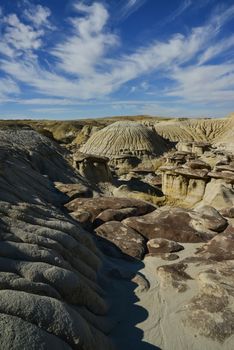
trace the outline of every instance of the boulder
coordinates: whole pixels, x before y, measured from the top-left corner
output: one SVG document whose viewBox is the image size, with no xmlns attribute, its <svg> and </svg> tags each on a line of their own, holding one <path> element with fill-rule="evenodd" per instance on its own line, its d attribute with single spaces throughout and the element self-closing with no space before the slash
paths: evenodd
<svg viewBox="0 0 234 350">
<path fill-rule="evenodd" d="M 227 208 L 220 210 L 221 215 L 228 218 L 234 218 L 234 207 L 229 207 L 231 208 Z"/>
<path fill-rule="evenodd" d="M 107 209 L 100 213 L 96 218 L 94 222 L 95 227 L 96 226 L 99 226 L 104 223 L 106 222 L 113 221 L 121 221 L 128 217 L 135 216 L 137 212 L 137 208 L 125 208 L 121 209 Z"/>
<path fill-rule="evenodd" d="M 110 221 L 98 227 L 95 231 L 97 235 L 111 242 L 118 247 L 125 257 L 130 257 L 139 259 L 143 258 L 145 251 L 145 239 L 138 233 L 131 228 L 125 225 L 120 222 L 114 221 Z"/>
<path fill-rule="evenodd" d="M 200 205 L 208 205 L 213 207 L 219 210 L 228 208 L 234 206 L 234 191 L 233 186 L 232 184 L 228 184 L 222 179 L 212 179 L 206 186 L 205 190 L 204 195 L 201 202 L 197 204 Z"/>
<path fill-rule="evenodd" d="M 197 160 L 193 160 L 186 163 L 186 166 L 192 169 L 204 169 L 211 170 L 211 166 L 205 162 L 199 159 L 195 159 Z"/>
<path fill-rule="evenodd" d="M 108 209 L 117 210 L 127 208 L 135 208 L 136 212 L 135 216 L 136 215 L 143 215 L 152 211 L 155 210 L 155 206 L 143 201 L 134 199 L 125 198 L 103 197 L 98 198 L 92 198 L 88 199 L 84 198 L 76 199 L 66 204 L 67 209 L 72 212 L 76 212 L 77 211 L 81 212 L 83 211 L 91 213 L 93 222 L 99 214 Z"/>
<path fill-rule="evenodd" d="M 187 289 L 187 283 L 185 283 L 189 280 L 192 280 L 192 278 L 187 272 L 188 265 L 182 262 L 178 262 L 180 263 L 174 263 L 172 264 L 159 266 L 157 269 L 157 273 L 161 281 L 162 287 L 166 288 L 170 286 L 174 288 L 178 291 L 181 292 L 185 292 Z"/>
<path fill-rule="evenodd" d="M 205 337 L 217 343 L 217 349 L 230 349 L 232 348 L 234 328 L 233 298 L 234 293 L 233 270 L 234 265 L 233 261 L 217 262 L 211 264 L 207 267 L 203 265 L 200 271 L 196 276 L 196 283 L 198 287 L 198 291 L 184 306 L 186 313 L 183 317 L 183 323 L 184 327 L 189 327 L 191 331 L 193 330 L 201 336 Z M 230 346 L 226 346 L 225 340 L 229 339 Z"/>
<path fill-rule="evenodd" d="M 154 238 L 156 239 L 152 239 L 147 242 L 147 246 L 148 250 L 151 255 L 153 254 L 170 253 L 176 252 L 181 250 L 185 248 L 184 247 L 176 242 L 162 238 Z"/>
<path fill-rule="evenodd" d="M 197 255 L 204 258 L 213 260 L 218 261 L 229 260 L 233 260 L 234 258 L 234 226 L 233 228 L 230 224 L 223 233 L 217 235 L 204 245 L 197 251 Z"/>
<path fill-rule="evenodd" d="M 210 206 L 202 206 L 194 210 L 194 212 L 191 212 L 191 216 L 194 217 L 194 221 L 192 222 L 192 226 L 193 224 L 196 229 L 199 225 L 204 232 L 204 228 L 205 229 L 217 232 L 222 232 L 227 227 L 228 223 L 226 219 L 214 208 Z"/>
<path fill-rule="evenodd" d="M 55 182 L 55 185 L 57 189 L 61 192 L 65 194 L 69 197 L 69 201 L 70 201 L 76 198 L 86 198 L 93 197 L 93 192 L 91 188 L 81 183 L 76 184 L 72 183 L 70 184 L 66 184 L 59 182 Z"/>
<path fill-rule="evenodd" d="M 127 218 L 121 222 L 132 228 L 148 239 L 161 238 L 183 243 L 195 243 L 209 240 L 221 230 L 226 228 L 227 222 L 221 215 L 217 217 L 217 213 L 216 211 L 208 216 L 204 214 L 193 211 L 180 208 L 173 208 L 165 207 L 140 217 L 135 217 Z"/>
</svg>

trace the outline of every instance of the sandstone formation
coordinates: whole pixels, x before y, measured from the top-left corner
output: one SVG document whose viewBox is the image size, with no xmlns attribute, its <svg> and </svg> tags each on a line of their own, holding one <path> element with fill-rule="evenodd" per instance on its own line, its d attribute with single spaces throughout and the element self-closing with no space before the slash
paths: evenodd
<svg viewBox="0 0 234 350">
<path fill-rule="evenodd" d="M 214 237 L 218 232 L 222 232 L 227 226 L 227 222 L 214 208 L 204 207 L 197 211 L 187 210 L 180 208 L 174 208 L 164 207 L 147 214 L 140 217 L 129 217 L 121 222 L 132 228 L 143 236 L 150 240 L 156 238 L 163 238 L 165 239 L 183 243 L 192 243 L 207 241 Z"/>
<path fill-rule="evenodd" d="M 174 241 L 169 240 L 162 238 L 155 238 L 153 239 L 152 239 L 147 242 L 147 247 L 150 254 L 170 253 L 176 252 L 181 250 L 184 249 L 183 246 Z"/>
<path fill-rule="evenodd" d="M 90 199 L 86 198 L 82 198 L 76 199 L 66 204 L 68 210 L 76 215 L 76 213 L 86 212 L 90 214 L 90 219 L 92 223 L 98 218 L 100 222 L 100 214 L 105 212 L 108 210 L 120 210 L 129 208 L 134 210 L 134 215 L 143 215 L 152 211 L 155 210 L 155 206 L 143 201 L 134 199 L 122 198 L 117 199 L 113 197 L 99 197 L 98 200 L 90 198 Z M 124 213 L 121 210 L 120 213 Z"/>
<path fill-rule="evenodd" d="M 115 244 L 121 251 L 123 253 L 123 257 L 126 257 L 128 260 L 130 256 L 131 257 L 139 259 L 143 258 L 145 251 L 145 239 L 139 234 L 131 228 L 117 221 L 109 221 L 98 227 L 95 231 L 98 236 L 102 237 Z M 113 252 L 111 252 L 111 256 L 114 256 Z"/>
<path fill-rule="evenodd" d="M 82 176 L 88 180 L 93 183 L 106 182 L 111 182 L 112 178 L 112 177 L 108 164 L 109 159 L 108 158 L 95 155 L 85 154 L 80 152 L 76 152 L 73 156 L 73 164 L 74 168 L 78 170 L 78 171 Z"/>
<path fill-rule="evenodd" d="M 162 154 L 164 152 L 168 149 L 168 143 L 156 133 L 142 124 L 133 122 L 116 122 L 93 134 L 83 147 L 81 148 L 81 152 L 110 157 L 114 164 L 118 165 L 117 158 L 122 165 L 122 161 L 120 157 L 125 157 L 129 158 L 136 157 L 140 159 L 146 158 Z"/>
<path fill-rule="evenodd" d="M 204 154 L 205 151 L 209 151 L 210 149 L 210 143 L 206 142 L 177 142 L 179 143 L 175 146 L 177 147 L 178 151 L 190 153 L 194 153 L 198 155 L 200 155 Z"/>
<path fill-rule="evenodd" d="M 75 221 L 61 210 L 62 205 L 66 199 L 65 195 L 54 188 L 53 181 L 61 181 L 86 184 L 84 180 L 75 172 L 63 158 L 61 149 L 50 140 L 29 129 L 0 131 L 0 161 L 1 165 L 0 182 L 1 197 L 0 206 L 0 234 L 1 238 L 0 251 L 0 336 L 1 346 L 5 349 L 23 349 L 27 350 L 36 349 L 113 349 L 112 343 L 105 334 L 109 331 L 105 324 L 105 316 L 108 311 L 108 304 L 105 300 L 105 294 L 98 280 L 98 272 L 102 265 L 102 259 L 101 254 L 89 233 L 84 231 Z"/>
<path fill-rule="evenodd" d="M 188 207 L 192 207 L 196 205 L 211 205 L 218 209 L 223 209 L 232 205 L 234 200 L 233 193 L 234 174 L 233 155 L 225 151 L 220 151 L 214 147 L 212 150 L 202 152 L 194 153 L 194 142 L 182 143 L 183 151 L 177 151 L 168 155 L 166 163 L 158 169 L 162 172 L 162 191 L 169 201 L 173 202 L 173 201 Z M 184 149 L 188 146 L 187 150 Z"/>
<path fill-rule="evenodd" d="M 7 350 L 56 349 L 102 350 L 121 349 L 150 349 L 233 350 L 234 331 L 234 286 L 233 282 L 234 256 L 234 189 L 234 160 L 232 150 L 233 118 L 212 120 L 159 121 L 153 118 L 145 120 L 139 117 L 140 123 L 120 121 L 112 124 L 113 120 L 61 122 L 25 122 L 16 127 L 12 124 L 0 129 L 0 347 Z M 175 150 L 155 159 L 172 145 L 162 138 L 175 142 L 180 141 Z M 95 152 L 79 153 L 79 145 L 88 146 Z M 145 200 L 159 200 L 157 206 L 130 196 L 140 196 Z M 106 154 L 111 160 L 112 177 L 108 168 Z M 30 128 L 32 123 L 39 133 Z M 60 145 L 54 140 L 60 140 Z"/>
<path fill-rule="evenodd" d="M 80 131 L 78 132 L 76 136 L 72 142 L 73 145 L 81 146 L 81 145 L 85 144 L 86 141 L 96 132 L 102 128 L 101 126 L 97 125 L 84 125 Z"/>
<path fill-rule="evenodd" d="M 69 201 L 70 201 L 76 198 L 87 198 L 92 197 L 94 196 L 94 192 L 90 187 L 90 186 L 85 185 L 82 183 L 75 183 L 77 184 L 72 183 L 66 184 L 59 182 L 55 182 L 55 187 L 61 192 L 65 194 L 69 197 Z"/>
<path fill-rule="evenodd" d="M 216 261 L 233 260 L 234 258 L 234 228 L 230 225 L 229 225 L 224 232 L 218 235 L 213 238 L 199 249 L 197 252 L 198 256 L 200 256 L 207 259 L 211 259 Z"/>
<path fill-rule="evenodd" d="M 224 136 L 224 134 L 229 131 L 232 124 L 231 118 L 222 119 L 190 119 L 184 120 L 176 119 L 172 119 L 168 121 L 163 121 L 160 123 L 156 123 L 154 126 L 157 133 L 166 139 L 176 142 L 182 141 L 183 142 L 193 141 L 198 142 L 208 142 L 213 141 Z"/>
</svg>

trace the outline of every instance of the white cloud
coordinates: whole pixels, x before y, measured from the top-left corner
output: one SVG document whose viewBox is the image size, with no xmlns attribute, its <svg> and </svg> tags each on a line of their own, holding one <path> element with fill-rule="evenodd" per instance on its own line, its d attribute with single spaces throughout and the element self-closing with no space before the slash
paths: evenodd
<svg viewBox="0 0 234 350">
<path fill-rule="evenodd" d="M 39 49 L 42 44 L 41 37 L 43 33 L 40 29 L 39 31 L 33 29 L 32 27 L 23 23 L 19 20 L 18 16 L 14 14 L 9 14 L 11 15 L 6 16 L 3 20 L 6 26 L 4 37 L 5 45 L 12 46 L 16 50 L 26 50 L 30 49 L 34 50 Z"/>
<path fill-rule="evenodd" d="M 123 5 L 121 5 L 121 3 L 118 5 L 120 8 L 119 18 L 123 20 L 127 19 L 128 17 L 138 10 L 139 10 L 139 8 L 143 6 L 147 0 L 124 0 L 122 1 Z"/>
<path fill-rule="evenodd" d="M 33 92 L 46 97 L 44 104 L 56 102 L 57 106 L 96 98 L 102 98 L 117 90 L 124 84 L 137 78 L 143 77 L 144 84 L 143 88 L 152 88 L 147 83 L 147 75 L 155 73 L 162 74 L 174 82 L 174 89 L 167 89 L 164 93 L 168 96 L 191 101 L 207 102 L 216 100 L 228 101 L 233 99 L 233 63 L 225 63 L 209 65 L 205 64 L 215 56 L 222 54 L 234 46 L 234 36 L 219 42 L 218 36 L 223 25 L 231 19 L 234 13 L 234 6 L 213 15 L 209 22 L 203 26 L 194 28 L 187 35 L 175 34 L 166 41 L 155 41 L 143 47 L 138 48 L 131 54 L 110 58 L 110 50 L 118 48 L 120 39 L 108 29 L 109 12 L 101 3 L 93 3 L 90 7 L 77 1 L 75 8 L 77 15 L 69 19 L 70 33 L 64 36 L 60 43 L 51 48 L 48 54 L 53 55 L 53 65 L 41 66 L 39 58 L 39 50 L 43 47 L 45 30 L 38 27 L 44 25 L 49 19 L 49 10 L 40 15 L 32 25 L 26 24 L 13 14 L 4 17 L 5 33 L 0 39 L 0 52 L 9 57 L 0 59 L 0 70 L 17 82 L 21 82 L 31 87 Z M 142 3 L 138 1 L 128 1 L 129 10 Z M 42 101 L 42 97 L 32 100 L 31 104 Z M 23 52 L 23 59 L 19 60 L 17 56 Z M 37 28 L 33 26 L 37 22 Z M 24 104 L 30 104 L 29 100 Z M 189 0 L 185 4 L 189 5 Z"/>
<path fill-rule="evenodd" d="M 84 17 L 73 18 L 71 21 L 73 29 L 73 34 L 63 42 L 59 44 L 52 50 L 52 54 L 58 59 L 59 64 L 59 68 L 69 73 L 75 74 L 76 76 L 85 77 L 92 75 L 95 73 L 96 66 L 98 66 L 106 53 L 107 49 L 117 44 L 118 41 L 116 36 L 110 33 L 104 31 L 109 15 L 106 9 L 100 3 L 95 3 L 91 6 L 87 6 L 77 3 L 75 6 L 76 11 L 84 13 Z"/>
<path fill-rule="evenodd" d="M 222 41 L 214 44 L 209 47 L 204 52 L 201 56 L 199 60 L 199 63 L 200 65 L 205 63 L 213 59 L 220 54 L 225 53 L 230 49 L 232 49 L 234 46 L 234 35 L 231 36 L 225 39 L 222 39 Z"/>
<path fill-rule="evenodd" d="M 47 105 L 51 106 L 51 105 L 55 106 L 62 105 L 60 106 L 71 105 L 76 105 L 77 103 L 77 101 L 72 101 L 71 99 L 53 98 L 33 98 L 29 99 L 19 100 L 18 102 L 25 105 Z"/>
<path fill-rule="evenodd" d="M 48 18 L 50 17 L 51 13 L 50 9 L 46 7 L 40 6 L 42 5 L 37 5 L 29 4 L 28 8 L 24 10 L 24 15 L 26 19 L 30 21 L 33 25 L 37 27 L 46 26 L 51 27 L 51 25 L 49 22 Z"/>
<path fill-rule="evenodd" d="M 179 97 L 188 101 L 207 103 L 212 101 L 214 102 L 222 100 L 223 101 L 234 101 L 234 63 L 232 64 L 213 65 L 199 66 L 191 66 L 185 69 L 176 69 L 172 76 L 177 83 L 177 87 L 172 90 L 167 92 L 167 96 L 172 96 Z"/>
<path fill-rule="evenodd" d="M 167 24 L 173 21 L 184 13 L 193 3 L 193 1 L 191 0 L 184 0 L 178 8 L 167 17 L 160 22 L 159 24 L 162 26 Z"/>
<path fill-rule="evenodd" d="M 18 94 L 20 91 L 19 87 L 18 86 L 12 79 L 8 78 L 1 78 L 0 91 L 0 101 L 2 101 L 2 102 L 9 99 L 10 96 Z"/>
</svg>

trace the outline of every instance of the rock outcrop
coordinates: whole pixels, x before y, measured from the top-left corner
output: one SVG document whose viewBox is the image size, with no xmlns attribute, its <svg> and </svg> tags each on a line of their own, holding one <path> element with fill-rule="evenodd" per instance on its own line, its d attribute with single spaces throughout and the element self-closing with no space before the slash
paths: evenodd
<svg viewBox="0 0 234 350">
<path fill-rule="evenodd" d="M 109 306 L 105 299 L 105 295 L 97 275 L 102 265 L 102 255 L 88 232 L 84 231 L 78 223 L 62 211 L 62 205 L 68 198 L 55 188 L 53 182 L 58 181 L 81 183 L 86 183 L 69 165 L 62 156 L 62 151 L 55 143 L 31 130 L 17 130 L 0 130 L 0 161 L 1 165 L 0 180 L 0 235 L 1 239 L 0 250 L 0 337 L 1 347 L 7 350 L 22 349 L 28 350 L 35 349 L 107 349 L 113 349 L 113 345 L 107 335 L 109 331 L 105 319 Z"/>
<path fill-rule="evenodd" d="M 233 188 L 234 180 L 234 170 L 233 155 L 213 148 L 212 150 L 203 152 L 205 154 L 198 154 L 192 153 L 190 148 L 186 151 L 177 151 L 168 155 L 166 163 L 158 169 L 162 174 L 162 190 L 164 194 L 170 202 L 176 202 L 181 205 L 188 207 L 193 207 L 196 205 L 211 205 L 218 209 L 223 209 L 234 204 Z M 193 142 L 189 143 L 192 149 Z"/>
<path fill-rule="evenodd" d="M 129 257 L 140 259 L 144 257 L 145 251 L 145 239 L 138 233 L 131 228 L 117 221 L 109 221 L 98 227 L 95 231 L 97 235 L 106 239 L 114 244 L 115 246 L 119 248 L 122 253 L 123 253 L 121 257 L 129 259 Z M 112 257 L 117 254 L 113 254 L 113 249 L 109 253 Z M 109 250 L 106 250 L 107 255 Z"/>
<path fill-rule="evenodd" d="M 91 223 L 95 223 L 95 219 L 97 225 L 103 223 L 102 218 L 108 210 L 115 210 L 115 217 L 111 217 L 117 220 L 117 213 L 119 213 L 121 219 L 124 212 L 123 209 L 128 209 L 129 216 L 134 215 L 143 215 L 152 211 L 155 210 L 155 206 L 143 201 L 134 199 L 122 198 L 117 199 L 113 197 L 101 197 L 97 200 L 92 198 L 82 198 L 76 199 L 66 204 L 67 209 L 75 216 L 78 217 L 78 215 L 84 213 L 88 213 L 88 216 Z M 111 215 L 114 215 L 113 211 Z"/>
<path fill-rule="evenodd" d="M 147 246 L 148 250 L 151 255 L 155 255 L 163 253 L 170 253 L 177 252 L 183 249 L 184 249 L 183 246 L 174 241 L 169 240 L 162 238 L 156 238 L 152 239 L 147 242 Z"/>
<path fill-rule="evenodd" d="M 73 156 L 73 164 L 74 168 L 78 170 L 78 171 L 81 175 L 82 176 L 92 183 L 96 184 L 102 182 L 110 182 L 112 181 L 112 177 L 111 172 L 108 165 L 109 160 L 107 157 L 103 157 L 95 155 L 87 154 L 79 152 L 76 152 Z"/>
<path fill-rule="evenodd" d="M 130 122 L 116 122 L 93 134 L 81 149 L 81 152 L 109 157 L 112 162 L 116 165 L 118 164 L 117 159 L 119 159 L 119 164 L 123 161 L 119 157 L 129 158 L 136 157 L 140 160 L 164 153 L 169 147 L 168 143 L 154 131 L 140 123 Z M 137 166 L 136 162 L 134 162 L 134 166 Z"/>
<path fill-rule="evenodd" d="M 138 217 L 131 217 L 122 221 L 122 223 L 132 228 L 146 238 L 150 240 L 156 238 L 161 238 L 183 243 L 192 243 L 208 241 L 218 233 L 223 231 L 227 226 L 227 220 L 222 217 L 214 208 L 206 207 L 201 208 L 197 211 L 187 210 L 180 208 L 174 208 L 164 207 L 148 214 Z"/>
</svg>

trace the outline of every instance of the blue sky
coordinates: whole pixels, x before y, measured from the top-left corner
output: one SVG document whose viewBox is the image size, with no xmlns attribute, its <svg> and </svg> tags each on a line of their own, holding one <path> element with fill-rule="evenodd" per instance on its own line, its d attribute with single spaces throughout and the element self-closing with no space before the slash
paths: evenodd
<svg viewBox="0 0 234 350">
<path fill-rule="evenodd" d="M 119 115 L 134 115 L 143 114 L 167 116 L 223 116 L 234 111 L 234 0 L 85 0 L 40 0 L 36 1 L 22 0 L 1 0 L 0 5 L 0 118 L 70 119 Z"/>
</svg>

